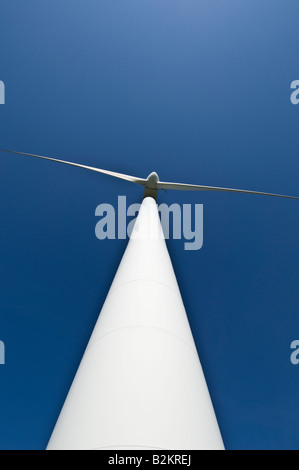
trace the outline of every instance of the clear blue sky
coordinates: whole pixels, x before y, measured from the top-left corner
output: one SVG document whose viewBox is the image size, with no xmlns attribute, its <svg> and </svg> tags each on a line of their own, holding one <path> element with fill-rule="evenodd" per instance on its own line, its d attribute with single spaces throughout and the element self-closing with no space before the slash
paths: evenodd
<svg viewBox="0 0 299 470">
<path fill-rule="evenodd" d="M 6 85 L 6 104 L 0 106 L 0 147 L 57 157 L 143 177 L 156 170 L 162 180 L 241 188 L 299 195 L 299 107 L 290 104 L 290 83 L 298 78 L 299 8 L 297 0 L 282 1 L 258 0 L 71 0 L 6 0 L 0 5 L 0 78 Z M 115 203 L 118 195 L 127 195 L 128 203 L 141 202 L 142 192 L 139 187 L 74 168 L 24 157 L 0 154 L 0 338 L 6 345 L 6 364 L 0 367 L 0 449 L 44 449 L 47 443 L 127 242 L 123 240 L 100 241 L 94 236 L 96 206 L 102 202 Z M 196 252 L 183 250 L 183 240 L 169 241 L 168 245 L 226 447 L 230 449 L 299 449 L 298 368 L 290 363 L 290 343 L 299 337 L 298 245 L 299 223 L 299 201 L 234 194 L 161 192 L 159 202 L 204 204 L 204 247 Z"/>
</svg>

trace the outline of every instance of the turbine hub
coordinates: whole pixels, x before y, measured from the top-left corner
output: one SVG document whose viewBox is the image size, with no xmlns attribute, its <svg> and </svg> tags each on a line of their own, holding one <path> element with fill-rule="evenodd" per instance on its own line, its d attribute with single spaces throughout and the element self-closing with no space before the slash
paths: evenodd
<svg viewBox="0 0 299 470">
<path fill-rule="evenodd" d="M 143 198 L 147 197 L 151 197 L 156 200 L 157 200 L 158 191 L 157 184 L 159 180 L 159 177 L 157 173 L 156 172 L 152 172 L 147 178 L 146 182 L 145 187 Z"/>
<path fill-rule="evenodd" d="M 156 183 L 159 181 L 159 177 L 157 173 L 156 172 L 152 172 L 147 178 L 146 188 L 147 187 L 156 188 Z"/>
</svg>

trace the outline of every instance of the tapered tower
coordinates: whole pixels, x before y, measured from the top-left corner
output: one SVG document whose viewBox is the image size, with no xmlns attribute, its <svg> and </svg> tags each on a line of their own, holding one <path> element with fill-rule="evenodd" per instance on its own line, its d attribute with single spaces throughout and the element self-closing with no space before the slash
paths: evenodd
<svg viewBox="0 0 299 470">
<path fill-rule="evenodd" d="M 224 449 L 223 443 L 202 369 L 165 241 L 156 203 L 152 197 L 146 197 L 143 201 L 128 244 L 71 387 L 48 445 L 48 449 Z"/>
</svg>

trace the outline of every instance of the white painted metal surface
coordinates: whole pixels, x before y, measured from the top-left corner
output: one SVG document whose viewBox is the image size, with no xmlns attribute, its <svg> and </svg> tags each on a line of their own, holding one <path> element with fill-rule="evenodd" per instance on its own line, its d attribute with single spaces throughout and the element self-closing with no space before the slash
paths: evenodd
<svg viewBox="0 0 299 470">
<path fill-rule="evenodd" d="M 128 245 L 105 302 L 70 390 L 50 440 L 47 449 L 223 449 L 224 447 L 211 401 L 173 269 L 163 236 L 156 202 L 148 196 L 143 202 Z"/>
</svg>

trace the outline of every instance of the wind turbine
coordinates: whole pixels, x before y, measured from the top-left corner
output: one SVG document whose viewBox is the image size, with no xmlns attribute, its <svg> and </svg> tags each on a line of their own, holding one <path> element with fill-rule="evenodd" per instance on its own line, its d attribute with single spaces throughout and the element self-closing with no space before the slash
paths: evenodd
<svg viewBox="0 0 299 470">
<path fill-rule="evenodd" d="M 81 164 L 58 159 L 54 158 L 16 151 L 0 149 L 1 152 L 11 153 L 21 155 L 29 156 L 52 161 L 77 167 L 109 175 L 144 186 L 145 188 L 143 197 L 153 197 L 156 201 L 159 188 L 160 189 L 167 189 L 191 191 L 216 191 L 251 194 L 269 196 L 295 199 L 299 199 L 299 197 L 263 192 L 239 189 L 227 188 L 202 185 L 187 184 L 170 182 L 161 182 L 156 172 L 152 172 L 146 179 L 142 178 L 138 178 L 133 176 L 88 166 Z"/>
<path fill-rule="evenodd" d="M 159 189 L 223 191 L 297 199 L 298 197 L 246 190 L 160 181 L 157 173 L 153 172 L 145 179 L 54 158 L 14 151 L 0 150 L 4 152 L 30 156 L 73 166 L 105 174 L 144 186 L 143 201 L 129 242 L 109 291 L 49 442 L 46 449 L 164 449 L 209 449 L 224 450 L 224 445 L 176 279 L 163 235 L 156 202 Z"/>
</svg>

